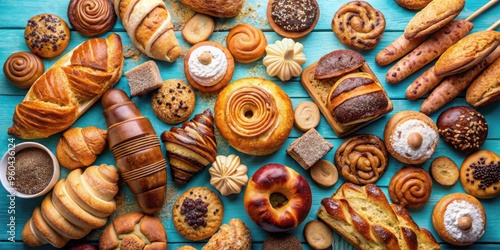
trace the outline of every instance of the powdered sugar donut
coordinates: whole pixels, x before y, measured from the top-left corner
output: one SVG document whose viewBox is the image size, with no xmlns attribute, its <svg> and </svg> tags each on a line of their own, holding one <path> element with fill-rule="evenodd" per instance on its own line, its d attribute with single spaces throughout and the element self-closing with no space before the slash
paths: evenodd
<svg viewBox="0 0 500 250">
<path fill-rule="evenodd" d="M 413 111 L 402 111 L 393 116 L 386 124 L 384 132 L 384 139 L 388 152 L 395 158 L 401 162 L 413 165 L 422 163 L 432 157 L 437 147 L 439 137 L 435 123 L 429 117 L 422 113 Z"/>
</svg>

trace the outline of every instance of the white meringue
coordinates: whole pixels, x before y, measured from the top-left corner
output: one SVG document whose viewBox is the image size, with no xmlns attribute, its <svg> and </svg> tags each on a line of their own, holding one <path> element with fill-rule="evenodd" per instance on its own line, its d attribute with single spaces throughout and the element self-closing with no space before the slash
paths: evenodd
<svg viewBox="0 0 500 250">
<path fill-rule="evenodd" d="M 240 163 L 240 158 L 235 155 L 231 155 L 227 156 L 217 155 L 216 160 L 209 169 L 209 172 L 211 176 L 210 184 L 216 188 L 224 197 L 231 194 L 237 194 L 241 192 L 242 188 L 248 181 L 247 170 L 247 166 Z"/>
</svg>

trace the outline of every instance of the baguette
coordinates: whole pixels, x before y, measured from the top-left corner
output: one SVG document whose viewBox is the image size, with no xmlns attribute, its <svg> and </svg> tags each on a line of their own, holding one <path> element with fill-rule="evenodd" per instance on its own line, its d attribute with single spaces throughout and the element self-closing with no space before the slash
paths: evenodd
<svg viewBox="0 0 500 250">
<path fill-rule="evenodd" d="M 13 118 L 13 125 L 8 130 L 8 134 L 24 139 L 34 139 L 45 138 L 69 128 L 82 114 L 100 98 L 104 91 L 115 85 L 121 77 L 124 64 L 121 39 L 117 34 L 112 34 L 106 38 L 95 38 L 86 41 L 62 57 L 34 83 L 21 103 L 16 106 Z"/>
<path fill-rule="evenodd" d="M 391 84 L 394 84 L 399 82 L 406 78 L 438 57 L 452 45 L 458 41 L 468 33 L 473 28 L 473 24 L 465 20 L 457 20 L 448 24 L 439 30 L 423 43 L 416 48 L 410 53 L 397 62 L 394 66 L 390 68 L 386 75 L 386 81 Z"/>
<path fill-rule="evenodd" d="M 440 83 L 443 78 L 441 77 L 437 77 L 434 72 L 434 67 L 431 67 L 421 75 L 418 77 L 410 84 L 406 90 L 406 98 L 409 100 L 415 100 L 421 97 L 430 91 L 434 88 Z"/>
<path fill-rule="evenodd" d="M 388 65 L 393 62 L 410 52 L 426 40 L 428 36 L 423 36 L 415 39 L 409 40 L 402 35 L 395 40 L 385 48 L 377 54 L 376 59 L 376 63 L 380 66 L 384 66 Z"/>
<path fill-rule="evenodd" d="M 421 105 L 420 112 L 424 113 L 428 115 L 438 110 L 457 96 L 468 87 L 471 83 L 481 72 L 498 58 L 500 57 L 500 47 L 497 47 L 491 54 L 482 61 L 467 71 L 463 73 L 447 77 L 440 83 L 424 101 Z"/>
<path fill-rule="evenodd" d="M 490 103 L 500 99 L 500 58 L 498 58 L 474 80 L 469 87 L 466 93 L 466 100 L 470 105 L 475 106 L 482 106 Z"/>
<path fill-rule="evenodd" d="M 410 40 L 429 35 L 435 32 L 453 20 L 461 11 L 465 5 L 465 0 L 435 0 L 430 3 L 413 17 L 408 24 L 404 32 L 405 37 Z"/>
</svg>

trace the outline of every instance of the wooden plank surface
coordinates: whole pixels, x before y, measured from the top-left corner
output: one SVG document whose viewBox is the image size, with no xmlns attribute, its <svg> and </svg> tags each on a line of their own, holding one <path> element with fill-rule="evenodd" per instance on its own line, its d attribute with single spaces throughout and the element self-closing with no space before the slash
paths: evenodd
<svg viewBox="0 0 500 250">
<path fill-rule="evenodd" d="M 374 63 L 375 55 L 397 37 L 401 35 L 404 28 L 415 12 L 406 10 L 400 7 L 392 0 L 372 0 L 367 1 L 383 13 L 387 22 L 387 27 L 381 41 L 373 50 L 361 52 L 392 100 L 394 109 L 391 113 L 359 131 L 359 133 L 370 133 L 382 137 L 385 124 L 392 115 L 401 110 L 418 110 L 423 100 L 409 101 L 405 99 L 405 91 L 410 82 L 426 69 L 421 70 L 403 82 L 396 85 L 385 84 L 385 73 L 389 67 L 380 67 Z M 3 39 L 0 45 L 0 62 L 4 62 L 8 56 L 14 52 L 28 50 L 23 38 L 24 28 L 29 18 L 39 13 L 52 13 L 60 16 L 67 21 L 67 0 L 41 1 L 13 0 L 2 0 L 0 4 L 0 35 Z M 268 163 L 280 163 L 291 167 L 307 178 L 311 186 L 313 194 L 313 205 L 305 222 L 296 229 L 290 231 L 300 239 L 305 249 L 309 249 L 302 234 L 304 223 L 315 218 L 321 199 L 331 196 L 344 180 L 342 178 L 333 188 L 322 188 L 312 182 L 308 172 L 304 170 L 287 154 L 284 149 L 303 133 L 294 127 L 288 139 L 280 150 L 271 155 L 263 157 L 250 156 L 238 152 L 231 148 L 217 131 L 218 153 L 224 155 L 235 153 L 249 167 L 249 177 L 260 167 Z M 296 40 L 303 43 L 307 61 L 303 68 L 315 62 L 323 55 L 333 50 L 347 48 L 340 43 L 331 30 L 331 19 L 336 10 L 347 1 L 336 1 L 318 0 L 321 12 L 320 20 L 314 31 L 305 37 Z M 270 29 L 265 14 L 267 0 L 246 0 L 241 13 L 237 17 L 229 19 L 216 19 L 216 30 L 210 39 L 225 44 L 225 38 L 230 28 L 239 23 L 250 23 L 262 29 L 265 33 L 268 43 L 273 43 L 282 38 Z M 13 249 L 25 249 L 21 236 L 22 227 L 42 198 L 28 200 L 19 198 L 15 199 L 15 243 L 8 242 L 9 204 L 8 193 L 0 187 L 0 248 Z M 193 243 L 186 240 L 176 232 L 171 220 L 171 208 L 177 196 L 187 189 L 194 186 L 206 186 L 213 189 L 208 183 L 210 178 L 207 169 L 195 176 L 189 184 L 184 186 L 169 183 L 166 203 L 163 210 L 159 215 L 167 232 L 169 243 L 169 249 L 175 249 L 187 243 L 200 249 L 204 243 Z M 14 108 L 24 97 L 26 91 L 12 86 L 1 72 L 0 77 L 0 142 L 0 152 L 6 151 L 9 137 L 6 132 L 11 125 Z M 311 99 L 299 82 L 299 78 L 295 78 L 288 82 L 281 82 L 278 78 L 267 75 L 261 60 L 247 65 L 236 63 L 233 80 L 251 76 L 261 77 L 273 80 L 290 96 L 294 107 L 299 103 Z M 241 219 L 250 227 L 255 244 L 252 249 L 260 249 L 268 234 L 255 225 L 244 211 L 242 194 L 225 197 L 221 196 L 225 209 L 224 224 L 236 216 Z M 467 249 L 500 249 L 500 233 L 497 228 L 500 221 L 498 210 L 498 198 L 487 200 L 481 200 L 487 213 L 487 226 L 485 234 L 477 243 Z M 431 223 L 431 215 L 433 207 L 440 198 L 449 193 L 464 191 L 459 182 L 449 189 L 434 183 L 430 201 L 422 208 L 409 211 L 419 226 L 429 229 L 440 243 L 444 242 L 436 234 Z M 500 110 L 497 103 L 478 109 L 490 124 L 488 139 L 482 148 L 500 153 L 500 130 L 495 126 L 500 116 Z M 180 32 L 183 24 L 194 12 L 175 0 L 167 0 L 166 3 L 173 18 L 176 34 L 184 55 L 191 47 L 183 39 Z M 158 134 L 171 128 L 163 123 L 154 116 L 150 102 L 151 94 L 131 99 L 139 106 L 142 113 L 149 118 Z M 106 128 L 100 103 L 96 104 L 73 125 L 82 127 L 92 125 L 102 128 Z M 118 209 L 111 219 L 123 213 L 138 210 L 132 195 L 125 184 L 121 184 L 119 193 L 117 197 Z M 163 79 L 184 78 L 183 62 L 180 58 L 174 63 L 158 62 Z M 499 19 L 500 5 L 499 3 L 474 20 L 475 27 L 473 31 L 483 30 Z M 323 117 L 317 129 L 334 147 L 323 159 L 333 160 L 334 152 L 344 140 L 337 138 Z M 432 158 L 444 155 L 452 158 L 459 166 L 465 157 L 440 140 L 437 151 Z M 403 165 L 391 157 L 387 171 L 377 183 L 387 193 L 387 186 L 391 178 Z M 216 96 L 197 93 L 197 104 L 193 115 L 213 106 Z M 466 18 L 488 0 L 466 1 L 466 6 L 458 18 Z M 119 20 L 112 30 L 121 36 L 125 49 L 133 48 L 129 38 Z M 77 32 L 72 30 L 68 51 L 88 39 Z M 142 55 L 138 59 L 126 58 L 124 72 L 150 59 Z M 36 140 L 54 151 L 61 134 L 56 134 L 47 139 Z M 111 152 L 106 150 L 95 163 L 115 164 Z M 466 105 L 463 92 L 460 96 L 444 108 L 460 105 Z M 90 233 L 86 240 L 95 243 L 102 229 Z M 124 76 L 116 87 L 130 92 Z M 43 61 L 47 70 L 58 58 Z M 443 249 L 462 249 L 447 244 L 443 244 Z M 62 168 L 61 179 L 67 175 L 69 170 Z M 431 159 L 421 166 L 429 170 Z M 435 121 L 441 111 L 429 116 Z M 16 144 L 24 141 L 16 138 Z"/>
</svg>

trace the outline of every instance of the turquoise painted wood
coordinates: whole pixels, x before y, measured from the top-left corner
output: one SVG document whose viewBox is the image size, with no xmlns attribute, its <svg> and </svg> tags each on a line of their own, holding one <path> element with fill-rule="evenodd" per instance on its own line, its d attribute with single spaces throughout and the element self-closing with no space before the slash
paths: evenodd
<svg viewBox="0 0 500 250">
<path fill-rule="evenodd" d="M 401 110 L 418 110 L 423 100 L 409 101 L 405 99 L 405 89 L 424 69 L 398 85 L 390 85 L 384 82 L 386 70 L 390 67 L 379 67 L 374 62 L 375 55 L 383 48 L 400 35 L 415 12 L 406 10 L 400 7 L 392 0 L 371 0 L 370 3 L 384 14 L 387 22 L 387 27 L 380 43 L 373 50 L 361 52 L 376 75 L 383 84 L 394 105 L 394 111 L 361 130 L 357 133 L 370 133 L 382 137 L 385 124 L 392 115 Z M 3 63 L 9 55 L 15 52 L 28 50 L 23 38 L 24 26 L 29 18 L 39 13 L 53 13 L 67 20 L 66 14 L 68 1 L 64 0 L 45 1 L 3 0 L 0 4 L 0 35 L 3 39 L 0 45 L 0 62 Z M 485 235 L 473 246 L 462 248 L 445 244 L 437 236 L 431 223 L 432 210 L 437 201 L 446 194 L 464 191 L 459 182 L 448 189 L 435 183 L 430 201 L 422 208 L 409 211 L 419 226 L 429 229 L 445 249 L 500 249 L 498 199 L 482 200 L 487 216 L 487 226 Z M 217 133 L 219 155 L 237 154 L 248 167 L 250 176 L 260 167 L 268 163 L 280 163 L 292 167 L 309 181 L 313 194 L 313 206 L 305 222 L 316 218 L 321 199 L 331 196 L 344 181 L 342 178 L 333 188 L 321 188 L 312 181 L 308 173 L 286 154 L 285 148 L 303 133 L 294 127 L 288 139 L 281 149 L 271 155 L 263 157 L 249 156 L 236 151 Z M 28 200 L 17 198 L 10 204 L 8 193 L 0 187 L 0 248 L 11 249 L 25 249 L 20 236 L 22 228 L 36 206 L 40 204 L 42 198 Z M 311 34 L 296 40 L 304 44 L 307 61 L 305 67 L 315 62 L 323 55 L 333 50 L 346 48 L 337 39 L 331 30 L 331 19 L 338 8 L 347 1 L 333 1 L 319 0 L 321 15 L 317 26 Z M 265 15 L 267 0 L 246 0 L 241 15 L 230 19 L 216 19 L 216 30 L 210 39 L 225 44 L 225 38 L 230 28 L 239 23 L 249 23 L 263 29 L 269 44 L 282 38 L 271 30 Z M 159 216 L 165 227 L 169 242 L 169 249 L 176 249 L 186 243 L 201 249 L 203 242 L 194 243 L 186 240 L 176 232 L 171 220 L 171 209 L 176 197 L 189 188 L 195 186 L 206 186 L 213 189 L 209 184 L 210 177 L 206 169 L 194 177 L 192 181 L 184 186 L 168 183 L 167 202 Z M 18 89 L 9 83 L 2 72 L 0 76 L 0 145 L 0 152 L 7 151 L 9 137 L 6 132 L 11 123 L 14 108 L 24 97 L 26 90 Z M 236 63 L 233 80 L 251 76 L 263 77 L 274 81 L 284 89 L 290 97 L 294 106 L 303 101 L 311 100 L 296 77 L 288 82 L 282 82 L 278 79 L 267 75 L 261 60 L 247 65 Z M 243 204 L 243 194 L 221 197 L 225 208 L 224 223 L 235 217 L 242 219 L 250 228 L 255 242 L 253 249 L 260 249 L 268 234 L 253 223 L 244 211 Z M 479 108 L 490 124 L 488 139 L 482 148 L 500 153 L 500 130 L 495 126 L 500 116 L 499 104 L 494 104 Z M 183 40 L 180 31 L 184 22 L 192 15 L 193 11 L 174 0 L 166 1 L 173 19 L 177 37 L 185 54 L 191 46 Z M 101 104 L 97 103 L 73 125 L 82 127 L 92 125 L 106 129 Z M 131 99 L 137 104 L 144 115 L 150 118 L 157 133 L 169 130 L 170 126 L 163 123 L 153 115 L 149 95 Z M 117 197 L 118 209 L 111 219 L 123 213 L 138 210 L 135 200 L 125 184 L 121 183 L 120 192 Z M 183 71 L 183 62 L 180 58 L 176 63 L 158 62 L 163 79 L 185 79 Z M 497 4 L 473 21 L 475 25 L 474 31 L 484 30 L 499 19 L 500 4 Z M 324 158 L 331 161 L 335 151 L 343 141 L 336 136 L 322 117 L 317 130 L 335 147 Z M 387 186 L 391 178 L 403 165 L 391 157 L 387 171 L 377 183 L 387 193 Z M 441 140 L 433 158 L 443 155 L 450 156 L 459 166 L 464 159 L 464 155 L 459 154 Z M 197 93 L 197 104 L 194 114 L 202 112 L 206 108 L 213 109 L 216 96 Z M 466 18 L 488 0 L 468 1 L 459 18 Z M 111 32 L 119 33 L 126 49 L 133 47 L 119 20 Z M 89 39 L 72 30 L 68 51 L 87 39 Z M 137 59 L 126 58 L 124 72 L 148 60 L 144 55 Z M 54 152 L 61 133 L 39 141 Z M 111 152 L 107 150 L 97 159 L 96 164 L 102 163 L 115 164 Z M 10 215 L 15 216 L 14 244 L 8 240 Z M 309 249 L 302 234 L 304 223 L 296 229 L 291 231 L 302 242 L 305 249 Z M 95 244 L 102 229 L 94 231 L 84 240 Z M 462 94 L 446 106 L 466 105 Z M 125 77 L 115 86 L 129 92 Z M 47 70 L 58 58 L 43 61 Z M 62 179 L 68 174 L 68 170 L 61 167 Z M 421 166 L 429 170 L 431 159 Z M 430 117 L 435 121 L 440 113 L 438 112 Z M 342 245 L 342 241 L 337 235 L 336 240 Z M 17 143 L 23 142 L 18 138 L 14 138 Z M 15 214 L 9 214 L 9 210 L 15 210 Z M 333 249 L 340 249 L 338 244 Z M 8 207 L 14 205 L 15 209 Z"/>
</svg>

